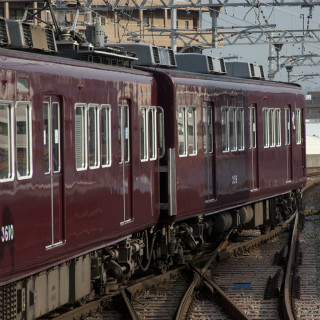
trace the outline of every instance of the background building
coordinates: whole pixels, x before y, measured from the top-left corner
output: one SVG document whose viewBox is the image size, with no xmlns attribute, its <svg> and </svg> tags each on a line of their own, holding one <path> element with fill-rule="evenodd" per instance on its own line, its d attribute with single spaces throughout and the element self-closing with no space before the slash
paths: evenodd
<svg viewBox="0 0 320 320">
<path fill-rule="evenodd" d="M 156 46 L 168 47 L 172 47 L 172 36 L 174 38 L 177 51 L 198 51 L 212 42 L 212 34 L 211 30 L 203 29 L 201 24 L 202 12 L 208 12 L 208 8 L 188 8 L 186 5 L 191 3 L 179 1 L 179 7 L 174 11 L 163 6 L 163 1 L 157 0 L 147 0 L 144 5 L 139 7 L 136 3 L 131 0 L 124 1 L 114 0 L 107 1 L 99 0 L 85 1 L 61 0 L 59 1 L 51 1 L 58 24 L 63 28 L 75 29 L 85 32 L 86 26 L 98 24 L 103 26 L 106 42 L 118 43 L 137 42 L 150 43 Z M 37 24 L 43 24 L 43 21 L 48 22 L 52 21 L 49 10 L 45 9 L 34 16 L 31 16 L 38 10 L 46 7 L 46 2 L 24 1 L 7 1 L 0 3 L 0 15 L 5 18 L 21 20 L 28 17 L 28 21 Z M 175 23 L 171 23 L 172 14 L 174 14 L 174 19 Z M 76 4 L 80 3 L 80 7 Z"/>
<path fill-rule="evenodd" d="M 306 95 L 306 116 L 305 114 L 306 119 L 312 120 L 316 120 L 320 122 L 320 92 L 318 91 L 316 92 L 308 92 Z"/>
</svg>

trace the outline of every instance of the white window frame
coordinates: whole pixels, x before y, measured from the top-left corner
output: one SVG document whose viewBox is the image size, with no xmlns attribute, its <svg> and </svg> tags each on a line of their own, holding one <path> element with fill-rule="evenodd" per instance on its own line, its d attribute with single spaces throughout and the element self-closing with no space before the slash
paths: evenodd
<svg viewBox="0 0 320 320">
<path fill-rule="evenodd" d="M 255 106 L 251 106 L 250 108 L 249 106 L 249 117 L 250 117 L 249 121 L 250 125 L 250 144 L 249 149 L 256 149 L 257 143 L 256 145 L 257 139 L 256 140 L 257 132 L 257 123 L 256 112 L 256 108 Z"/>
<path fill-rule="evenodd" d="M 88 153 L 90 153 L 90 148 L 89 144 L 90 144 L 89 138 L 91 134 L 89 130 L 90 122 L 90 113 L 92 109 L 94 112 L 94 126 L 95 124 L 94 131 L 94 164 L 90 165 L 90 154 L 88 154 L 88 158 L 89 166 L 90 169 L 96 169 L 100 167 L 100 123 L 99 119 L 100 119 L 99 113 L 100 107 L 98 104 L 89 103 L 87 113 L 87 129 L 88 133 L 87 135 Z"/>
<path fill-rule="evenodd" d="M 100 129 L 99 133 L 100 141 L 100 151 L 101 167 L 103 168 L 110 167 L 112 163 L 111 134 L 111 105 L 109 104 L 102 104 L 101 107 L 100 114 L 99 119 L 100 117 Z M 107 160 L 105 164 L 103 163 L 102 158 L 102 143 L 101 134 L 102 134 L 101 130 L 102 124 L 101 126 L 102 118 L 102 110 L 105 110 L 106 112 L 106 158 Z"/>
<path fill-rule="evenodd" d="M 185 110 L 186 114 L 187 122 L 186 121 L 187 127 L 186 135 L 187 137 L 187 151 L 188 155 L 192 156 L 196 156 L 197 154 L 197 124 L 196 107 L 192 106 L 190 106 Z M 193 136 L 189 135 L 189 123 L 192 123 L 193 131 Z M 192 140 L 192 146 L 193 146 L 190 152 L 189 151 L 189 140 Z M 192 118 L 191 120 L 189 113 L 191 113 L 190 112 L 191 110 Z"/>
<path fill-rule="evenodd" d="M 237 149 L 238 151 L 242 151 L 245 149 L 245 145 L 244 128 L 244 108 L 242 107 L 240 107 L 236 109 L 236 135 Z M 240 122 L 240 140 L 239 138 L 239 130 L 238 125 Z M 240 120 L 238 124 L 238 119 Z M 238 115 L 240 115 L 239 119 L 238 116 Z M 238 143 L 240 141 L 240 146 L 239 143 Z"/>
<path fill-rule="evenodd" d="M 185 157 L 188 155 L 187 152 L 187 133 L 186 135 L 187 125 L 186 113 L 185 111 L 187 107 L 185 106 L 178 106 L 177 115 L 177 120 L 178 146 L 178 151 L 179 157 Z M 182 120 L 182 125 L 181 130 L 182 128 L 182 134 L 179 134 L 179 119 Z M 181 151 L 180 149 L 180 141 L 184 142 L 183 143 L 183 147 Z M 182 137 L 183 141 L 179 138 Z"/>
<path fill-rule="evenodd" d="M 75 150 L 76 170 L 78 171 L 82 171 L 87 170 L 88 166 L 88 162 L 87 141 L 87 104 L 83 103 L 76 103 L 74 108 L 75 122 Z M 82 166 L 80 167 L 77 166 L 77 147 L 76 142 L 77 138 L 76 133 L 76 123 L 77 125 L 76 112 L 77 108 L 81 108 L 83 111 L 81 116 L 82 138 L 81 147 L 80 145 L 82 152 L 81 151 L 82 158 Z"/>
<path fill-rule="evenodd" d="M 18 108 L 22 105 L 27 105 L 27 117 L 26 130 L 27 140 L 28 140 L 26 144 L 27 148 L 27 158 L 28 164 L 27 162 L 28 173 L 25 175 L 20 175 L 18 171 L 18 165 L 16 162 L 16 172 L 18 180 L 23 180 L 31 178 L 33 174 L 33 167 L 32 146 L 32 105 L 30 101 L 17 101 L 15 105 L 15 125 L 16 129 L 15 131 L 16 135 L 15 142 L 15 153 L 16 161 L 18 161 L 17 158 L 18 137 L 17 134 L 17 108 Z"/>
<path fill-rule="evenodd" d="M 295 116 L 296 136 L 296 144 L 299 145 L 302 143 L 302 133 L 301 129 L 302 125 L 301 113 L 301 109 L 300 108 L 296 108 L 295 112 Z"/>
<path fill-rule="evenodd" d="M 157 114 L 158 108 L 155 106 L 140 106 L 139 110 L 140 128 L 140 158 L 141 162 L 152 161 L 157 160 L 157 140 L 158 136 L 157 127 Z M 142 116 L 141 118 L 142 112 L 144 115 L 142 124 Z M 143 132 L 141 131 L 142 127 L 141 126 L 143 123 Z M 142 149 L 143 145 L 143 150 Z"/>
<path fill-rule="evenodd" d="M 222 125 L 223 119 L 225 122 L 224 127 L 224 131 L 221 125 L 222 146 L 222 149 L 223 153 L 226 153 L 230 151 L 229 136 L 229 118 L 228 113 L 229 115 L 228 109 L 230 108 L 226 107 L 222 107 L 221 110 L 221 123 Z M 225 140 L 225 141 L 223 141 L 223 135 Z M 225 142 L 225 147 L 223 143 L 224 142 Z"/>
<path fill-rule="evenodd" d="M 281 131 L 281 110 L 280 108 L 276 108 L 275 111 L 275 141 L 276 147 L 281 147 L 281 142 L 282 138 Z"/>
<path fill-rule="evenodd" d="M 4 105 L 8 106 L 8 113 L 9 117 L 8 122 L 8 140 L 7 138 L 8 144 L 8 176 L 9 177 L 0 179 L 0 183 L 6 182 L 13 181 L 15 176 L 15 168 L 14 166 L 15 162 L 15 158 L 14 137 L 14 113 L 13 102 L 11 101 L 0 101 L 0 105 Z"/>
<path fill-rule="evenodd" d="M 291 145 L 291 109 L 287 107 L 286 109 L 285 107 L 285 145 Z"/>
</svg>

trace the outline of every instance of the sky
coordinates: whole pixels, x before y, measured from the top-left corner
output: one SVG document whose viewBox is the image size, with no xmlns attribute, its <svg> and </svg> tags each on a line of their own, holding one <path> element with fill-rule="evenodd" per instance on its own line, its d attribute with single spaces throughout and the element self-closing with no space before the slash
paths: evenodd
<svg viewBox="0 0 320 320">
<path fill-rule="evenodd" d="M 320 37 L 320 6 L 314 7 L 312 11 L 312 18 L 308 18 L 309 12 L 309 8 L 281 6 L 282 7 L 276 7 L 246 8 L 236 7 L 238 8 L 226 7 L 224 12 L 220 13 L 218 19 L 218 27 L 230 28 L 232 26 L 258 26 L 262 24 L 275 25 L 275 30 L 308 30 L 317 29 Z M 224 57 L 237 56 L 238 58 L 230 61 L 242 61 L 253 62 L 263 65 L 265 75 L 268 75 L 269 65 L 269 44 L 257 44 L 255 45 L 227 45 L 223 48 L 208 49 L 204 53 L 217 57 Z M 320 65 L 309 67 L 294 67 L 290 75 L 290 80 L 299 83 L 303 88 L 305 92 L 320 90 L 320 75 L 312 77 L 306 78 L 305 75 L 320 73 Z M 302 51 L 306 54 L 320 54 L 320 42 L 316 43 L 305 43 L 304 48 L 299 44 L 295 43 L 289 44 L 284 44 L 280 52 L 280 56 L 297 55 L 301 55 Z M 283 67 L 280 72 L 276 73 L 274 80 L 288 82 L 288 71 Z M 211 27 L 211 17 L 208 15 L 203 17 L 203 27 Z M 320 61 L 320 57 L 314 60 Z M 280 62 L 285 61 L 280 58 Z M 233 29 L 237 31 L 242 29 Z M 251 36 L 256 38 L 256 35 Z"/>
</svg>

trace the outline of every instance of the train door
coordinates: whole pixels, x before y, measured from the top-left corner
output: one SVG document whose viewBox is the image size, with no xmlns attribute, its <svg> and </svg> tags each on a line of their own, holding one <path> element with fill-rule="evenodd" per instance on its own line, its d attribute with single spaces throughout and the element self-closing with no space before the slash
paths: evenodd
<svg viewBox="0 0 320 320">
<path fill-rule="evenodd" d="M 288 182 L 292 180 L 292 128 L 291 123 L 293 123 L 293 121 L 291 121 L 292 110 L 290 105 L 287 105 L 285 109 L 285 138 L 286 158 L 286 179 Z"/>
<path fill-rule="evenodd" d="M 204 170 L 205 180 L 205 196 L 207 202 L 211 200 L 216 199 L 215 163 L 214 142 L 214 110 L 212 102 L 204 102 L 203 109 L 203 132 L 204 154 L 205 166 Z"/>
<path fill-rule="evenodd" d="M 258 162 L 257 141 L 257 106 L 253 103 L 249 108 L 249 124 L 250 142 L 249 151 L 251 164 L 250 167 L 251 174 L 250 185 L 250 190 L 253 191 L 258 189 L 259 187 L 258 166 Z"/>
<path fill-rule="evenodd" d="M 130 152 L 130 112 L 129 105 L 130 105 L 128 100 L 121 100 L 118 107 L 119 125 L 118 140 L 119 138 L 119 162 L 121 174 L 122 175 L 121 182 L 121 191 L 123 207 L 123 217 L 121 223 L 121 225 L 128 223 L 132 221 L 132 202 L 131 204 L 132 183 L 131 179 L 132 179 Z"/>
<path fill-rule="evenodd" d="M 63 243 L 65 238 L 64 229 L 63 194 L 63 174 L 61 156 L 62 144 L 61 146 L 62 129 L 61 122 L 62 108 L 61 99 L 56 96 L 47 96 L 43 102 L 43 132 L 44 154 L 44 172 L 49 181 L 50 189 L 51 227 L 51 243 L 47 245 L 47 250 Z"/>
</svg>

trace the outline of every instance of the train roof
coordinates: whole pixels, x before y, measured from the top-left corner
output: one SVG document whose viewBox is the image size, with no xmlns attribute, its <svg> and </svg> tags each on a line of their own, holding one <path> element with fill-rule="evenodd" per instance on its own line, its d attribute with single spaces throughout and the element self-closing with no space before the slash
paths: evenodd
<svg viewBox="0 0 320 320">
<path fill-rule="evenodd" d="M 175 82 L 183 81 L 184 82 L 187 80 L 191 84 L 196 85 L 195 81 L 212 81 L 217 84 L 220 83 L 222 87 L 228 84 L 228 87 L 235 85 L 241 85 L 243 89 L 250 86 L 260 86 L 274 88 L 284 88 L 289 89 L 302 91 L 300 84 L 258 79 L 252 79 L 236 77 L 225 75 L 208 74 L 193 72 L 184 71 L 175 69 L 171 69 L 146 67 L 134 67 L 142 70 L 149 71 L 155 73 L 161 73 L 166 75 L 172 79 Z"/>
</svg>

